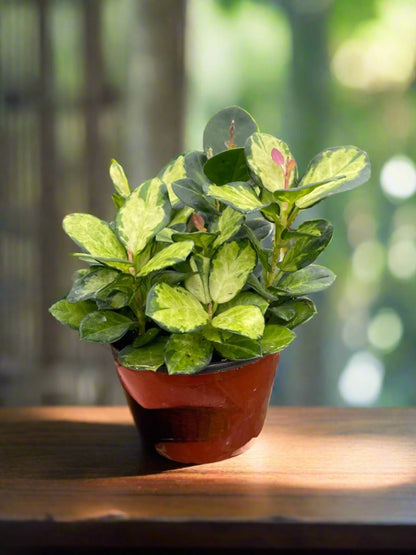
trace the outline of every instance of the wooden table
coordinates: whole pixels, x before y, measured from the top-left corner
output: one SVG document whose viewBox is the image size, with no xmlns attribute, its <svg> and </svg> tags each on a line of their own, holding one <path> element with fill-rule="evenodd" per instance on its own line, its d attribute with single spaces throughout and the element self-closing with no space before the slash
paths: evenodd
<svg viewBox="0 0 416 555">
<path fill-rule="evenodd" d="M 404 550 L 416 548 L 416 409 L 271 408 L 263 433 L 251 449 L 242 455 L 223 462 L 197 466 L 182 466 L 143 450 L 126 407 L 45 408 L 0 409 L 0 547 L 79 548 L 95 547 L 190 548 L 302 549 L 308 552 L 315 549 L 386 550 Z"/>
</svg>

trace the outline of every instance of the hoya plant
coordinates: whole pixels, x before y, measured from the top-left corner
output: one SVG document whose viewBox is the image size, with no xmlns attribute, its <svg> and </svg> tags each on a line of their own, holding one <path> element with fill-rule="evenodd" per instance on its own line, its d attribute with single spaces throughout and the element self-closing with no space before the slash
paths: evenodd
<svg viewBox="0 0 416 555">
<path fill-rule="evenodd" d="M 296 161 L 287 144 L 272 135 L 260 132 L 254 119 L 243 109 L 233 106 L 221 110 L 210 119 L 203 132 L 203 149 L 180 154 L 156 176 L 132 190 L 122 167 L 113 160 L 109 172 L 115 189 L 112 199 L 116 209 L 114 220 L 108 223 L 90 214 L 74 213 L 64 217 L 63 229 L 82 251 L 73 255 L 89 266 L 77 271 L 70 292 L 50 308 L 52 315 L 62 323 L 78 331 L 81 340 L 111 344 L 119 362 L 130 369 L 155 371 L 164 366 L 169 374 L 197 374 L 214 361 L 252 359 L 281 351 L 291 343 L 295 336 L 293 329 L 309 320 L 317 311 L 308 295 L 323 290 L 333 283 L 335 276 L 331 270 L 314 262 L 330 242 L 334 229 L 325 219 L 304 219 L 297 226 L 296 217 L 331 195 L 353 189 L 370 178 L 370 164 L 366 153 L 354 146 L 327 148 L 312 159 L 303 176 L 299 175 Z"/>
</svg>

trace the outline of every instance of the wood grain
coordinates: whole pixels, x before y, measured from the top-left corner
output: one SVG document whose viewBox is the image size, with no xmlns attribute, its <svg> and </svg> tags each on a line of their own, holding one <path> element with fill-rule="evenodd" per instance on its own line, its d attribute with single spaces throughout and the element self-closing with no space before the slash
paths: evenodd
<svg viewBox="0 0 416 555">
<path fill-rule="evenodd" d="M 238 457 L 217 463 L 197 466 L 177 465 L 145 450 L 140 444 L 128 410 L 124 407 L 46 407 L 42 408 L 0 409 L 0 547 L 85 547 L 89 546 L 138 547 L 275 548 L 411 549 L 416 547 L 416 409 L 281 408 L 270 409 L 265 428 L 251 449 Z"/>
</svg>

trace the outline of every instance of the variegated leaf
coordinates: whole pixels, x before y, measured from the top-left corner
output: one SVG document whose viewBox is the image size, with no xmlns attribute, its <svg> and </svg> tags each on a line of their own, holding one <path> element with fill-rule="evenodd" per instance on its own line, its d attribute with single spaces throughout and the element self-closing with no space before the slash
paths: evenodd
<svg viewBox="0 0 416 555">
<path fill-rule="evenodd" d="M 69 303 L 65 298 L 56 302 L 49 308 L 49 312 L 61 323 L 72 329 L 78 329 L 81 322 L 86 315 L 96 310 L 96 304 L 92 301 L 82 301 L 75 303 Z"/>
<path fill-rule="evenodd" d="M 279 268 L 286 272 L 293 272 L 302 268 L 314 262 L 319 255 L 326 247 L 332 238 L 333 228 L 326 220 L 320 219 L 303 222 L 299 227 L 297 231 L 303 234 L 297 237 L 292 245 L 288 249 L 283 259 L 279 264 Z"/>
<path fill-rule="evenodd" d="M 95 260 L 97 257 L 106 259 L 106 265 L 121 269 L 125 269 L 125 263 L 121 264 L 113 259 L 125 260 L 128 265 L 127 255 L 125 249 L 108 223 L 90 214 L 73 213 L 66 216 L 63 221 L 63 228 L 70 238 L 78 245 L 89 253 Z"/>
<path fill-rule="evenodd" d="M 247 337 L 239 335 L 223 330 L 207 326 L 202 332 L 213 345 L 216 351 L 224 358 L 232 360 L 248 360 L 262 356 L 260 341 L 251 339 Z"/>
<path fill-rule="evenodd" d="M 118 361 L 124 366 L 136 370 L 142 370 L 155 371 L 164 364 L 164 352 L 167 341 L 167 337 L 157 337 L 155 340 L 140 347 L 135 347 L 131 345 L 127 346 L 118 353 Z"/>
<path fill-rule="evenodd" d="M 315 183 L 327 181 L 295 202 L 298 208 L 304 209 L 316 203 L 329 195 L 342 192 L 357 187 L 366 182 L 370 178 L 371 172 L 370 162 L 368 156 L 365 152 L 354 146 L 343 146 L 326 149 L 312 159 L 303 178 L 300 183 L 300 187 Z"/>
<path fill-rule="evenodd" d="M 92 342 L 105 343 L 112 343 L 118 340 L 126 334 L 129 329 L 137 324 L 129 318 L 119 313 L 109 310 L 100 310 L 87 314 L 81 322 L 79 328 L 79 333 L 80 339 Z"/>
<path fill-rule="evenodd" d="M 185 157 L 184 155 L 179 155 L 168 164 L 157 176 L 166 184 L 168 192 L 169 199 L 172 207 L 176 207 L 180 204 L 180 200 L 174 192 L 172 187 L 172 183 L 187 176 L 184 163 Z"/>
<path fill-rule="evenodd" d="M 231 308 L 214 317 L 212 321 L 212 325 L 213 327 L 229 331 L 247 337 L 254 340 L 259 339 L 262 337 L 265 325 L 264 318 L 260 309 L 258 306 L 244 305 L 239 305 Z"/>
<path fill-rule="evenodd" d="M 127 198 L 130 194 L 130 189 L 128 181 L 124 171 L 121 165 L 117 161 L 113 159 L 111 163 L 109 171 L 111 179 L 114 185 L 116 192 L 123 198 Z"/>
<path fill-rule="evenodd" d="M 222 244 L 229 240 L 233 235 L 239 231 L 241 227 L 245 220 L 245 216 L 239 212 L 235 210 L 228 205 L 223 211 L 220 216 L 218 220 L 217 227 L 219 234 L 214 243 L 214 248 L 218 247 Z"/>
<path fill-rule="evenodd" d="M 251 291 L 243 291 L 238 294 L 230 301 L 219 306 L 217 314 L 223 312 L 228 309 L 238 305 L 250 305 L 259 307 L 263 315 L 264 315 L 269 305 L 269 301 L 268 301 L 263 297 Z"/>
<path fill-rule="evenodd" d="M 285 173 L 288 168 L 288 164 L 294 159 L 287 144 L 271 135 L 264 133 L 254 133 L 247 141 L 245 149 L 247 162 L 254 175 L 255 179 L 259 179 L 265 189 L 272 192 L 285 188 Z M 296 166 L 289 173 L 289 177 L 287 181 L 287 188 L 293 186 L 296 180 Z"/>
<path fill-rule="evenodd" d="M 263 336 L 260 341 L 263 355 L 265 355 L 280 352 L 285 348 L 294 340 L 296 336 L 294 332 L 283 326 L 270 324 L 265 327 L 264 331 Z"/>
<path fill-rule="evenodd" d="M 201 255 L 197 255 L 191 258 L 190 263 L 191 270 L 195 273 L 187 278 L 184 283 L 187 290 L 195 296 L 201 303 L 206 304 L 210 303 L 211 301 L 208 282 L 208 278 L 210 266 L 210 259 Z"/>
<path fill-rule="evenodd" d="M 212 299 L 217 303 L 223 303 L 232 299 L 244 286 L 249 275 L 256 265 L 256 254 L 247 239 L 242 241 L 226 243 L 219 248 L 212 261 L 211 269 L 209 279 L 209 288 Z"/>
<path fill-rule="evenodd" d="M 208 196 L 220 201 L 230 206 L 241 213 L 249 213 L 257 211 L 268 204 L 261 202 L 252 186 L 244 182 L 234 182 L 223 186 L 219 186 L 211 184 L 206 186 L 206 191 Z"/>
<path fill-rule="evenodd" d="M 140 270 L 137 275 L 140 276 L 144 276 L 154 271 L 168 267 L 185 260 L 191 252 L 194 245 L 193 241 L 185 241 L 171 244 L 154 255 Z"/>
<path fill-rule="evenodd" d="M 279 290 L 283 291 L 287 294 L 293 296 L 298 296 L 318 292 L 332 285 L 336 277 L 332 271 L 325 267 L 312 264 L 304 268 L 292 273 L 285 274 L 276 285 Z"/>
<path fill-rule="evenodd" d="M 120 209 L 116 219 L 116 227 L 118 236 L 124 245 L 135 255 L 143 250 L 149 241 L 168 223 L 171 209 L 166 191 L 166 187 L 159 178 L 155 178 L 147 181 L 134 190 Z"/>
<path fill-rule="evenodd" d="M 94 299 L 98 293 L 115 280 L 120 274 L 117 270 L 106 268 L 99 268 L 91 272 L 90 272 L 76 280 L 67 297 L 68 302 L 73 303 L 89 299 Z"/>
<path fill-rule="evenodd" d="M 152 287 L 148 294 L 146 306 L 146 314 L 163 328 L 172 332 L 184 333 L 196 330 L 207 324 L 209 316 L 195 296 L 182 287 L 173 287 L 165 283 L 160 283 Z"/>
<path fill-rule="evenodd" d="M 167 368 L 169 374 L 196 374 L 205 368 L 210 363 L 213 351 L 213 346 L 200 332 L 185 334 L 172 334 L 169 339 L 165 350 L 164 357 Z"/>
</svg>

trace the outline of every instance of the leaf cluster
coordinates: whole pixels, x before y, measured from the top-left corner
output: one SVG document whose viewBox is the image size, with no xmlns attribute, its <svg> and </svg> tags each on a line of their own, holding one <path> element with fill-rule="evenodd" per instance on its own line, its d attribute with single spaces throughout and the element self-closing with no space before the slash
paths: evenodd
<svg viewBox="0 0 416 555">
<path fill-rule="evenodd" d="M 314 262 L 331 241 L 333 229 L 324 219 L 308 219 L 296 227 L 295 220 L 300 213 L 333 194 L 349 190 L 364 183 L 371 176 L 367 154 L 352 145 L 326 149 L 312 159 L 304 175 L 299 178 L 295 160 L 288 146 L 281 140 L 259 131 L 255 120 L 240 107 L 229 107 L 213 115 L 204 130 L 202 151 L 194 151 L 179 155 L 156 176 L 132 190 L 122 167 L 114 159 L 109 169 L 115 190 L 113 200 L 117 212 L 113 222 L 108 223 L 90 214 L 75 213 L 64 217 L 63 229 L 83 251 L 73 255 L 88 264 L 88 268 L 77 271 L 69 293 L 50 308 L 51 314 L 62 323 L 78 331 L 81 340 L 116 345 L 121 364 L 136 370 L 156 370 L 165 365 L 169 374 L 197 374 L 214 359 L 247 360 L 281 351 L 295 338 L 294 328 L 308 321 L 316 312 L 314 302 L 306 296 L 331 286 L 335 278 L 332 271 Z"/>
</svg>

